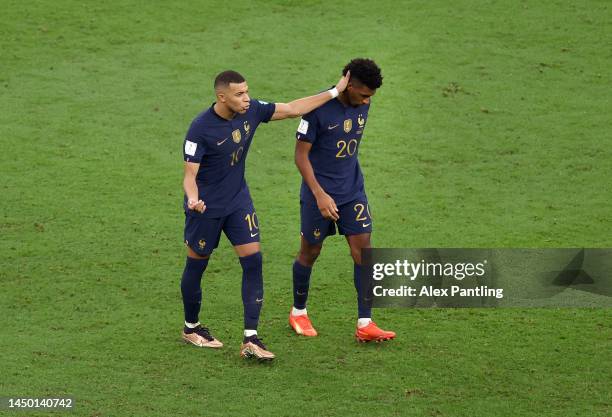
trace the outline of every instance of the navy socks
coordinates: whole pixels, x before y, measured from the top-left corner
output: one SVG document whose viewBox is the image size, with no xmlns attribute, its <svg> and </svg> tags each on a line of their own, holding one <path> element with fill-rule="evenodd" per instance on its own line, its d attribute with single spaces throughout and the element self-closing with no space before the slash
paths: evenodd
<svg viewBox="0 0 612 417">
<path fill-rule="evenodd" d="M 196 323 L 199 321 L 198 317 L 200 310 L 202 297 L 201 280 L 208 263 L 208 259 L 199 259 L 187 257 L 186 264 L 183 273 L 181 283 L 181 290 L 184 307 L 185 321 L 189 323 Z"/>
<path fill-rule="evenodd" d="M 358 310 L 358 318 L 371 318 L 371 311 L 372 299 L 366 299 L 369 292 L 367 287 L 368 281 L 362 282 L 361 277 L 363 267 L 355 263 L 354 266 L 354 285 L 357 292 Z"/>
<path fill-rule="evenodd" d="M 296 260 L 293 265 L 293 294 L 294 302 L 293 306 L 297 309 L 305 309 L 307 300 L 312 267 L 305 266 L 301 264 Z"/>
<path fill-rule="evenodd" d="M 297 309 L 305 309 L 308 295 L 309 285 L 312 268 L 301 265 L 296 259 L 293 265 L 293 292 L 294 302 L 293 306 Z M 359 318 L 371 318 L 371 308 L 372 300 L 366 298 L 369 292 L 367 288 L 367 281 L 361 283 L 362 266 L 354 263 L 354 285 L 357 293 L 358 313 Z"/>
<path fill-rule="evenodd" d="M 240 257 L 239 260 L 243 270 L 242 285 L 242 297 L 244 308 L 244 329 L 256 330 L 258 323 L 263 300 L 263 296 L 264 292 L 263 287 L 262 262 L 262 256 L 260 251 L 254 254 L 244 257 Z"/>
</svg>

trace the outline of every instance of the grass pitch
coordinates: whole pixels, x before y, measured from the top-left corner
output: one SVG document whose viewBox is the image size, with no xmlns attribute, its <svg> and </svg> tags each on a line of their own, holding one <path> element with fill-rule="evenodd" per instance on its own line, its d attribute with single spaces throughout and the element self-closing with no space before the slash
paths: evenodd
<svg viewBox="0 0 612 417">
<path fill-rule="evenodd" d="M 0 279 L 2 284 L 0 396 L 75 396 L 74 416 L 290 416 L 297 415 L 444 416 L 608 416 L 612 411 L 611 313 L 609 309 L 389 310 L 374 312 L 379 325 L 398 331 L 399 339 L 384 345 L 358 345 L 352 340 L 356 311 L 350 254 L 343 238 L 329 239 L 313 273 L 309 311 L 321 335 L 313 341 L 291 335 L 286 322 L 291 300 L 291 265 L 299 240 L 299 176 L 292 162 L 296 120 L 261 125 L 249 156 L 247 175 L 261 224 L 266 294 L 260 333 L 279 359 L 271 366 L 246 363 L 237 358 L 242 326 L 239 264 L 226 240 L 214 254 L 205 276 L 202 319 L 227 346 L 219 352 L 180 345 L 181 315 L 179 281 L 184 259 L 181 204 L 182 140 L 191 119 L 214 100 L 211 85 L 215 74 L 230 67 L 246 75 L 253 97 L 281 102 L 319 91 L 335 82 L 343 65 L 354 56 L 373 57 L 383 69 L 384 85 L 374 98 L 360 156 L 375 222 L 373 245 L 386 247 L 612 247 L 610 209 L 612 163 L 610 127 L 611 5 L 593 0 L 576 5 L 559 2 L 461 2 L 361 2 L 281 1 L 170 3 L 39 1 L 4 1 L 0 18 Z M 19 415 L 59 415 L 37 411 Z"/>
</svg>

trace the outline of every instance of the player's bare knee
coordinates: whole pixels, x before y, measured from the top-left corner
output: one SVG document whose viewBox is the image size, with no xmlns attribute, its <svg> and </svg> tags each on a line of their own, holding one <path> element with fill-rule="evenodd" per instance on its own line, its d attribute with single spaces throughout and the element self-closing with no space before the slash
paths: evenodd
<svg viewBox="0 0 612 417">
<path fill-rule="evenodd" d="M 313 261 L 317 259 L 319 256 L 322 248 L 320 247 L 322 246 L 314 246 L 310 248 L 309 249 L 309 255 L 312 259 Z"/>
<path fill-rule="evenodd" d="M 309 266 L 313 265 L 320 254 L 322 246 L 318 245 L 302 245 L 302 246 L 298 255 L 298 261 L 304 265 Z"/>
<path fill-rule="evenodd" d="M 259 242 L 253 242 L 245 244 L 233 246 L 236 253 L 239 257 L 245 257 L 253 255 L 257 253 L 261 253 L 261 248 Z"/>
<path fill-rule="evenodd" d="M 298 261 L 302 264 L 306 266 L 312 266 L 315 262 L 318 256 L 318 253 L 313 253 L 301 251 L 298 255 Z"/>
<path fill-rule="evenodd" d="M 368 248 L 371 246 L 367 246 L 351 245 L 350 249 L 351 253 L 351 255 L 355 263 L 360 265 L 362 257 L 361 258 L 362 253 L 362 249 Z"/>
<path fill-rule="evenodd" d="M 210 258 L 210 254 L 199 254 L 189 247 L 187 247 L 187 255 L 189 258 L 200 259 L 208 259 Z"/>
</svg>

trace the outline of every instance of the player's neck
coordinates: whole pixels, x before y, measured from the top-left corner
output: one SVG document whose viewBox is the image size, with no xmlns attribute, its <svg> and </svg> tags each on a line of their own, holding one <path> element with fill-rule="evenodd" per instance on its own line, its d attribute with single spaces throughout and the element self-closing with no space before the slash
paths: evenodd
<svg viewBox="0 0 612 417">
<path fill-rule="evenodd" d="M 348 107 L 350 102 L 349 101 L 348 95 L 345 89 L 344 91 L 339 94 L 337 98 L 345 107 Z"/>
<path fill-rule="evenodd" d="M 228 120 L 232 120 L 235 117 L 236 113 L 232 111 L 226 106 L 225 107 L 222 103 L 216 102 L 213 107 L 213 109 L 217 115 L 224 119 Z"/>
</svg>

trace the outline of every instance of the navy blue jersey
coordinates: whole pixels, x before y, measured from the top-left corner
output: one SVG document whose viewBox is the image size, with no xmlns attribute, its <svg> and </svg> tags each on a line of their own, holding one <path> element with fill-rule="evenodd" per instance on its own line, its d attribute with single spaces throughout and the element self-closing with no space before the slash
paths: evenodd
<svg viewBox="0 0 612 417">
<path fill-rule="evenodd" d="M 327 194 L 331 196 L 337 205 L 343 204 L 365 195 L 363 177 L 358 160 L 358 151 L 362 136 L 368 117 L 369 104 L 356 107 L 345 106 L 336 98 L 302 117 L 296 135 L 297 140 L 305 141 L 312 144 L 309 157 L 316 179 Z M 310 204 L 316 204 L 316 200 L 306 183 L 302 180 L 301 193 L 301 200 Z"/>
<path fill-rule="evenodd" d="M 275 104 L 252 99 L 250 103 L 250 107 L 245 114 L 238 114 L 231 120 L 227 120 L 216 114 L 212 106 L 194 119 L 187 133 L 184 143 L 184 160 L 188 162 L 199 163 L 200 165 L 196 178 L 199 194 L 199 198 L 205 202 L 206 208 L 204 215 L 208 217 L 222 217 L 228 215 L 241 206 L 250 202 L 250 194 L 245 179 L 245 160 L 256 129 L 261 122 L 267 123 L 275 111 Z"/>
</svg>

